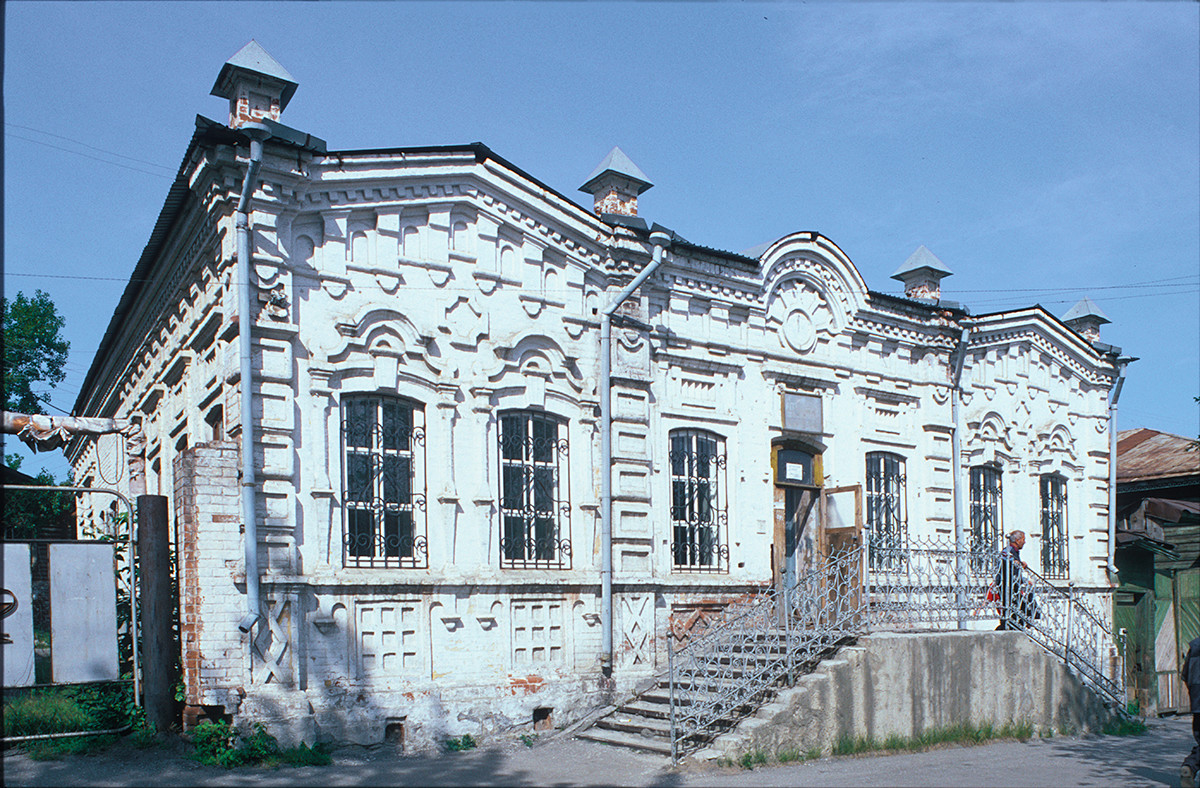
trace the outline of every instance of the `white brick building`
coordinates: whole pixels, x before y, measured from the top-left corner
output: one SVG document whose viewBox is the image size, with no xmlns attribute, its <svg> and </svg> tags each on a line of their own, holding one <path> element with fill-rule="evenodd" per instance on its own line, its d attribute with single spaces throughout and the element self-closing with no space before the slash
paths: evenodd
<svg viewBox="0 0 1200 788">
<path fill-rule="evenodd" d="M 756 253 L 736 254 L 700 246 L 637 218 L 637 198 L 650 181 L 616 148 L 584 185 L 596 202 L 588 211 L 478 144 L 334 152 L 320 140 L 275 122 L 297 84 L 253 42 L 227 63 L 213 92 L 231 99 L 230 126 L 199 118 L 175 183 L 84 384 L 78 414 L 140 418 L 146 437 L 146 492 L 170 496 L 179 552 L 188 704 L 275 723 L 283 735 L 374 742 L 392 730 L 417 745 L 549 719 L 561 725 L 645 679 L 663 664 L 669 617 L 685 627 L 724 601 L 774 580 L 842 536 L 883 548 L 930 536 L 954 540 L 956 489 L 965 540 L 998 545 L 1002 531 L 1025 529 L 1029 565 L 1087 588 L 1108 589 L 1108 393 L 1117 377 L 1116 349 L 1099 343 L 1097 309 L 1063 322 L 1039 307 L 978 316 L 939 298 L 946 267 L 923 247 L 897 272 L 910 298 L 873 291 L 834 242 L 815 232 L 793 232 Z M 238 479 L 241 436 L 236 206 L 248 168 L 248 135 L 260 120 L 269 134 L 251 195 L 253 466 L 262 621 L 249 636 L 239 630 L 248 595 Z M 653 260 L 656 243 L 661 264 L 613 317 L 611 380 L 611 545 L 603 527 L 601 316 L 611 299 Z M 67 449 L 79 481 L 115 477 L 116 444 L 79 438 Z M 611 662 L 606 651 L 605 556 L 611 549 Z M 955 458 L 955 365 L 961 351 L 960 455 Z"/>
</svg>

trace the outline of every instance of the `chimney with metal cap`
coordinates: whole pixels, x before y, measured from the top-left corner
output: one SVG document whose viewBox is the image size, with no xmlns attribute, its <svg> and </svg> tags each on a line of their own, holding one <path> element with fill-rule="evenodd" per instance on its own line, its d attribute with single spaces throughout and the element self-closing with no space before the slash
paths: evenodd
<svg viewBox="0 0 1200 788">
<path fill-rule="evenodd" d="M 230 99 L 229 126 L 234 129 L 266 119 L 277 121 L 299 85 L 288 72 L 255 41 L 251 40 L 224 64 L 211 91 L 212 95 Z"/>
<path fill-rule="evenodd" d="M 1105 314 L 1090 298 L 1085 296 L 1068 311 L 1062 318 L 1063 322 L 1090 342 L 1094 342 L 1100 340 L 1100 325 L 1112 322 Z"/>
<path fill-rule="evenodd" d="M 953 273 L 925 246 L 921 245 L 891 277 L 904 283 L 906 298 L 936 301 L 940 299 L 940 280 Z"/>
<path fill-rule="evenodd" d="M 579 190 L 594 195 L 594 212 L 599 216 L 610 214 L 625 216 L 638 216 L 637 200 L 639 195 L 653 186 L 646 176 L 628 157 L 619 147 L 614 147 L 592 173 Z"/>
</svg>

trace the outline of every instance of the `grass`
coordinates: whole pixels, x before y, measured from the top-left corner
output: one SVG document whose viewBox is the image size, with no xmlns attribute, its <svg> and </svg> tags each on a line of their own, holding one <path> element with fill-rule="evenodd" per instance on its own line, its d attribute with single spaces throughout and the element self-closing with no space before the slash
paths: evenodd
<svg viewBox="0 0 1200 788">
<path fill-rule="evenodd" d="M 146 748 L 156 743 L 155 731 L 145 720 L 144 711 L 132 704 L 132 688 L 118 684 L 106 684 L 31 690 L 26 693 L 15 693 L 6 698 L 3 707 L 3 730 L 5 738 L 114 729 L 131 727 L 130 744 L 137 748 Z M 120 738 L 115 734 L 100 734 L 18 743 L 34 760 L 56 760 L 72 754 L 88 754 L 103 751 L 113 746 Z"/>
<path fill-rule="evenodd" d="M 841 736 L 831 748 L 831 754 L 838 756 L 854 755 L 874 751 L 919 751 L 950 743 L 970 743 L 975 744 L 998 739 L 1010 739 L 1027 740 L 1035 734 L 1033 723 L 1009 721 L 998 728 L 992 722 L 979 725 L 958 724 L 927 730 L 915 736 L 890 735 L 881 741 L 872 737 Z"/>
<path fill-rule="evenodd" d="M 27 695 L 5 703 L 3 710 L 3 730 L 5 738 L 80 731 L 97 728 L 95 715 L 73 698 L 63 694 L 52 692 L 35 691 Z"/>
<path fill-rule="evenodd" d="M 102 752 L 113 746 L 118 740 L 117 736 L 106 734 L 31 742 L 25 743 L 24 748 L 32 760 L 43 761 L 60 760 L 65 757 L 78 754 L 85 755 Z"/>
<path fill-rule="evenodd" d="M 144 711 L 132 702 L 132 687 L 120 684 L 68 687 L 7 694 L 3 706 L 3 732 L 4 738 L 97 730 L 129 728 L 128 744 L 140 750 L 158 744 L 155 729 L 146 721 Z M 261 724 L 256 723 L 246 736 L 227 723 L 204 721 L 193 732 L 194 758 L 202 763 L 230 768 L 251 765 L 280 766 L 329 765 L 333 759 L 321 745 L 282 748 Z M 100 734 L 18 743 L 35 760 L 55 760 L 77 754 L 90 754 L 110 749 L 122 739 L 118 735 Z M 477 746 L 468 735 L 457 742 L 462 750 Z"/>
</svg>

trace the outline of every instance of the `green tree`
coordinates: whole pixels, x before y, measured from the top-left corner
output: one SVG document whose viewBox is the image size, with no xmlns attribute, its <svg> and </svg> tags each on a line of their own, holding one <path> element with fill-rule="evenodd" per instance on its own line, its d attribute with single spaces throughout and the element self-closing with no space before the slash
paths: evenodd
<svg viewBox="0 0 1200 788">
<path fill-rule="evenodd" d="M 3 524 L 3 535 L 4 539 L 67 538 L 74 534 L 75 526 L 74 494 L 68 492 L 60 492 L 24 490 L 6 490 L 0 506 Z M 34 479 L 34 484 L 50 487 L 71 485 L 70 479 L 58 483 L 49 471 L 42 469 Z M 4 458 L 7 465 L 14 470 L 18 470 L 22 460 L 17 454 L 6 454 Z"/>
<path fill-rule="evenodd" d="M 12 301 L 0 297 L 0 309 L 3 313 L 4 375 L 3 410 L 31 414 L 43 413 L 48 391 L 35 391 L 35 387 L 42 383 L 52 389 L 65 378 L 64 368 L 70 344 L 60 336 L 65 321 L 47 294 L 38 289 L 31 299 L 19 291 Z"/>
</svg>

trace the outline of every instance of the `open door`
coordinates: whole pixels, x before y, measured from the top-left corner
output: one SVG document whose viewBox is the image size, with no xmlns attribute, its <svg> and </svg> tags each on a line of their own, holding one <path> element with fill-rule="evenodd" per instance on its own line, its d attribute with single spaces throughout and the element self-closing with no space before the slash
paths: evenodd
<svg viewBox="0 0 1200 788">
<path fill-rule="evenodd" d="M 822 477 L 821 455 L 810 447 L 794 442 L 785 442 L 772 446 L 772 464 L 775 482 L 775 516 L 772 561 L 773 582 L 781 598 L 794 587 L 798 579 L 820 556 L 819 502 Z"/>
<path fill-rule="evenodd" d="M 823 488 L 820 492 L 821 527 L 821 540 L 822 554 L 827 558 L 837 558 L 838 562 L 832 565 L 834 570 L 829 579 L 830 586 L 827 590 L 831 601 L 840 600 L 844 610 L 864 611 L 865 554 L 861 549 L 863 542 L 863 494 L 862 485 Z"/>
<path fill-rule="evenodd" d="M 863 499 L 862 484 L 820 489 L 822 532 L 821 548 L 824 555 L 839 553 L 862 545 L 863 517 Z"/>
</svg>

